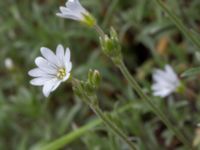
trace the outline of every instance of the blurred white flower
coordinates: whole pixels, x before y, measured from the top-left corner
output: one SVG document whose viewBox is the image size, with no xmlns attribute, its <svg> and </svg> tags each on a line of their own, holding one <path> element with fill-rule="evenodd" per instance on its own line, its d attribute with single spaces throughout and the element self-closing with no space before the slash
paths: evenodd
<svg viewBox="0 0 200 150">
<path fill-rule="evenodd" d="M 93 26 L 95 24 L 95 20 L 87 10 L 80 4 L 79 0 L 68 0 L 65 5 L 66 5 L 65 7 L 61 6 L 60 8 L 60 12 L 55 14 L 58 16 L 64 18 L 72 19 L 74 20 L 83 22 L 90 26 Z"/>
<path fill-rule="evenodd" d="M 154 82 L 152 86 L 153 94 L 155 96 L 165 97 L 167 96 L 178 89 L 181 85 L 181 84 L 176 74 L 170 65 L 166 65 L 164 70 L 156 69 L 153 73 L 153 80 Z"/>
<path fill-rule="evenodd" d="M 4 62 L 5 66 L 8 70 L 12 70 L 14 66 L 13 61 L 11 58 L 6 58 Z"/>
<path fill-rule="evenodd" d="M 43 94 L 47 97 L 48 97 L 50 93 L 54 91 L 60 84 L 60 83 L 65 81 L 70 77 L 70 73 L 72 66 L 72 64 L 70 60 L 70 50 L 68 47 L 64 53 L 64 48 L 62 45 L 58 45 L 56 50 L 56 54 L 55 54 L 49 49 L 45 47 L 42 47 L 41 49 L 41 53 L 43 57 L 38 57 L 35 59 L 35 63 L 37 66 L 37 68 L 31 70 L 27 73 L 31 76 L 35 78 L 30 81 L 30 82 L 32 85 L 39 86 L 43 86 Z"/>
</svg>

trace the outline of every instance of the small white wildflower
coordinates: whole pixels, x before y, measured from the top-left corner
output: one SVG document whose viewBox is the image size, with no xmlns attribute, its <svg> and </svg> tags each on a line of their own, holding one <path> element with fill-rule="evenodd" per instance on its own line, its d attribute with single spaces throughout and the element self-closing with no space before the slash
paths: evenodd
<svg viewBox="0 0 200 150">
<path fill-rule="evenodd" d="M 13 61 L 11 58 L 6 58 L 4 62 L 5 66 L 8 70 L 12 70 L 14 66 Z"/>
<path fill-rule="evenodd" d="M 68 0 L 65 5 L 66 5 L 65 7 L 61 6 L 60 9 L 60 13 L 56 13 L 57 16 L 64 18 L 72 19 L 74 20 L 83 22 L 90 26 L 94 26 L 95 22 L 95 20 L 89 12 L 80 4 L 79 0 Z"/>
<path fill-rule="evenodd" d="M 167 96 L 178 89 L 181 85 L 181 84 L 176 74 L 170 65 L 166 65 L 165 68 L 165 70 L 156 69 L 153 74 L 153 80 L 154 82 L 152 86 L 153 94 L 155 96 L 165 97 Z"/>
<path fill-rule="evenodd" d="M 68 48 L 66 48 L 66 52 L 64 52 L 64 48 L 62 45 L 58 45 L 55 54 L 49 49 L 45 47 L 43 47 L 40 49 L 43 57 L 37 57 L 35 60 L 35 64 L 36 64 L 38 68 L 33 69 L 28 72 L 29 75 L 35 78 L 30 81 L 30 82 L 32 85 L 39 86 L 43 86 L 43 94 L 47 97 L 48 97 L 50 93 L 54 91 L 60 84 L 60 83 L 65 81 L 70 77 L 70 73 L 72 66 L 72 64 L 70 60 L 70 49 Z"/>
</svg>

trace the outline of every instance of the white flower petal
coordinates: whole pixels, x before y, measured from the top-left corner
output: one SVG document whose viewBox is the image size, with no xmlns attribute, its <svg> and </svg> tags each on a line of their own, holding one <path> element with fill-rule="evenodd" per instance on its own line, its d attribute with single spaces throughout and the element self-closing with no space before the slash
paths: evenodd
<svg viewBox="0 0 200 150">
<path fill-rule="evenodd" d="M 59 82 L 60 81 L 56 78 L 54 78 L 46 82 L 45 83 L 43 87 L 43 93 L 45 97 L 48 97 L 50 93 L 52 90 L 53 88 L 54 90 L 55 85 L 56 87 Z"/>
<path fill-rule="evenodd" d="M 45 82 L 46 82 L 50 80 L 51 80 L 51 78 L 43 77 L 37 77 L 39 78 L 35 78 L 30 81 L 30 84 L 37 86 L 41 86 L 45 84 Z"/>
<path fill-rule="evenodd" d="M 41 47 L 40 51 L 41 51 L 42 56 L 48 61 L 49 61 L 49 64 L 50 62 L 52 66 L 56 68 L 58 61 L 57 57 L 56 56 L 50 49 L 45 47 Z"/>
<path fill-rule="evenodd" d="M 62 6 L 60 8 L 61 13 L 69 13 L 71 11 L 67 8 Z"/>
<path fill-rule="evenodd" d="M 36 65 L 42 70 L 47 73 L 50 74 L 54 74 L 54 76 L 57 72 L 57 69 L 54 67 L 53 67 L 51 63 L 50 63 L 45 59 L 41 57 L 37 57 L 35 60 Z"/>
<path fill-rule="evenodd" d="M 59 65 L 61 67 L 65 66 L 64 65 L 64 49 L 62 45 L 60 44 L 59 44 L 56 49 L 56 55 L 58 59 Z"/>
<path fill-rule="evenodd" d="M 75 20 L 79 20 L 80 21 L 84 20 L 84 15 L 88 15 L 89 14 L 85 8 L 82 8 L 84 7 L 80 4 L 79 0 L 68 0 L 65 5 L 67 6 L 65 7 L 61 6 L 60 8 L 60 12 L 62 13 L 57 13 L 56 15 L 60 17 L 67 18 Z"/>
<path fill-rule="evenodd" d="M 68 0 L 65 5 L 67 5 L 65 6 L 71 10 L 76 10 L 85 11 L 85 10 L 81 4 L 80 4 L 79 0 Z"/>
<path fill-rule="evenodd" d="M 159 96 L 164 98 L 164 97 L 168 96 L 171 92 L 170 90 L 164 89 L 163 90 L 155 91 L 154 91 L 153 95 L 155 96 Z"/>
<path fill-rule="evenodd" d="M 70 73 L 67 73 L 65 77 L 66 78 L 63 78 L 62 82 L 66 81 L 70 76 Z"/>
<path fill-rule="evenodd" d="M 72 63 L 70 62 L 66 62 L 65 65 L 66 72 L 70 72 L 72 68 Z"/>
<path fill-rule="evenodd" d="M 60 13 L 56 13 L 57 16 L 59 17 L 66 18 L 74 20 L 79 20 L 81 19 L 73 15 Z"/>
<path fill-rule="evenodd" d="M 69 62 L 70 60 L 70 49 L 68 48 L 66 48 L 65 55 L 64 57 L 66 58 L 64 58 L 66 62 Z"/>
<path fill-rule="evenodd" d="M 166 64 L 165 69 L 166 71 L 171 78 L 171 79 L 176 80 L 178 80 L 178 78 L 174 71 L 173 70 L 171 66 L 167 65 Z"/>
<path fill-rule="evenodd" d="M 62 82 L 58 80 L 58 81 L 54 86 L 51 91 L 52 92 L 56 90 L 61 83 Z"/>
<path fill-rule="evenodd" d="M 170 81 L 171 79 L 167 72 L 163 71 L 159 69 L 158 69 L 156 70 L 155 71 L 155 75 L 154 75 L 157 79 L 158 77 L 162 78 L 162 81 L 164 78 L 164 81 Z"/>
<path fill-rule="evenodd" d="M 46 73 L 40 69 L 39 68 L 35 68 L 31 70 L 27 73 L 31 76 L 34 77 L 46 76 L 48 74 Z"/>
</svg>

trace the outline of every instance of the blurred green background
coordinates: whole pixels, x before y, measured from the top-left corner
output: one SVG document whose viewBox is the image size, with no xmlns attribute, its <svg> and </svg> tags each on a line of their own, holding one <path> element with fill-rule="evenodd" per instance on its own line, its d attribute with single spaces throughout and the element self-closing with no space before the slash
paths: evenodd
<svg viewBox="0 0 200 150">
<path fill-rule="evenodd" d="M 51 48 L 54 52 L 57 44 L 62 44 L 66 47 L 70 47 L 73 66 L 73 76 L 80 79 L 86 79 L 88 70 L 90 69 L 98 69 L 102 76 L 102 81 L 101 86 L 98 92 L 101 108 L 106 111 L 112 111 L 125 105 L 130 103 L 131 107 L 126 111 L 117 115 L 114 120 L 118 126 L 122 128 L 131 139 L 139 144 L 140 149 L 145 150 L 183 149 L 182 145 L 164 125 L 137 96 L 128 84 L 119 71 L 111 62 L 108 58 L 101 53 L 98 36 L 93 29 L 87 27 L 77 22 L 60 18 L 55 15 L 59 10 L 59 6 L 64 4 L 65 0 L 9 0 L 5 1 L 1 0 L 0 5 L 0 115 L 0 150 L 27 150 L 32 149 L 37 145 L 44 144 L 56 139 L 74 130 L 74 129 L 87 124 L 92 121 L 96 117 L 91 110 L 76 97 L 74 96 L 70 82 L 63 83 L 56 91 L 51 94 L 49 98 L 45 98 L 42 94 L 41 88 L 29 85 L 30 78 L 27 73 L 31 69 L 35 67 L 34 60 L 40 53 L 40 47 L 44 46 Z M 198 66 L 200 63 L 200 58 L 195 54 L 196 49 L 179 31 L 171 22 L 167 16 L 153 0 L 79 0 L 97 19 L 100 26 L 108 33 L 111 26 L 115 28 L 119 35 L 125 62 L 132 74 L 136 78 L 143 88 L 144 92 L 151 96 L 151 88 L 152 81 L 151 76 L 153 69 L 162 67 L 166 64 L 172 65 L 179 75 L 188 68 L 192 66 Z M 182 95 L 174 94 L 164 100 L 157 98 L 153 99 L 172 121 L 192 142 L 194 138 L 198 139 L 198 134 L 199 130 L 196 125 L 200 121 L 199 80 L 200 76 L 181 79 L 187 84 L 187 91 Z M 105 126 L 100 125 L 64 147 L 63 150 L 126 150 L 127 146 L 109 132 Z M 187 27 L 197 33 L 200 32 L 200 0 L 168 0 L 166 4 L 178 15 Z M 5 62 L 6 58 L 10 58 L 14 62 L 11 70 L 5 66 Z"/>
</svg>

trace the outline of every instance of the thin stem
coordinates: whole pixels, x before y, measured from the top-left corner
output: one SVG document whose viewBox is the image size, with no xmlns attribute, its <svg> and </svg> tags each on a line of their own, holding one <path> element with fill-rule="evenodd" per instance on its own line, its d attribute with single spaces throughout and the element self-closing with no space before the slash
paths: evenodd
<svg viewBox="0 0 200 150">
<path fill-rule="evenodd" d="M 85 134 L 92 129 L 101 124 L 102 124 L 102 120 L 98 118 L 97 118 L 92 121 L 81 127 L 76 129 L 77 130 L 72 131 L 69 133 L 53 141 L 48 144 L 41 147 L 37 147 L 37 150 L 57 150 L 79 138 L 84 134 Z M 133 103 L 129 103 L 125 105 L 113 112 L 110 114 L 117 115 L 118 113 L 122 113 L 128 110 L 132 107 L 133 107 Z"/>
<path fill-rule="evenodd" d="M 115 0 L 111 1 L 111 3 L 106 15 L 105 16 L 102 26 L 105 27 L 106 27 L 106 26 L 111 18 L 113 13 L 113 12 L 117 6 L 117 5 L 119 1 L 120 0 Z"/>
<path fill-rule="evenodd" d="M 98 24 L 97 23 L 94 27 L 97 32 L 98 32 L 102 39 L 103 38 L 105 37 L 105 33 L 104 32 L 101 28 L 101 26 L 100 28 Z"/>
<path fill-rule="evenodd" d="M 136 80 L 132 77 L 130 73 L 123 62 L 122 60 L 121 62 L 118 67 L 119 67 L 120 70 L 124 76 L 128 81 L 132 87 L 138 94 L 151 108 L 155 114 L 157 114 L 160 119 L 164 122 L 166 126 L 174 132 L 177 137 L 187 148 L 192 149 L 193 149 L 190 143 L 185 137 L 178 129 L 173 126 L 169 120 L 161 110 L 146 96 L 143 92 Z"/>
<path fill-rule="evenodd" d="M 175 127 L 172 124 L 162 111 L 145 95 L 137 82 L 131 75 L 127 68 L 126 67 L 122 59 L 118 65 L 117 65 L 125 78 L 126 78 L 132 87 L 145 102 L 150 106 L 152 110 L 164 123 L 176 136 L 186 147 L 192 150 L 193 148 L 190 143 L 180 131 Z M 101 37 L 104 37 L 104 33 L 102 29 L 97 25 L 95 27 L 96 31 L 100 34 Z"/>
<path fill-rule="evenodd" d="M 135 145 L 131 142 L 121 129 L 116 126 L 102 111 L 99 107 L 98 103 L 98 99 L 96 95 L 95 94 L 91 96 L 92 95 L 88 96 L 83 90 L 82 94 L 82 98 L 85 103 L 89 106 L 90 106 L 90 107 L 98 117 L 102 120 L 104 124 L 108 126 L 111 130 L 125 142 L 128 144 L 131 149 L 132 150 L 137 150 Z"/>
<path fill-rule="evenodd" d="M 190 32 L 180 19 L 172 12 L 171 12 L 161 0 L 156 0 L 156 1 L 158 4 L 163 10 L 165 12 L 169 15 L 169 17 L 171 20 L 180 30 L 187 38 L 189 38 L 192 43 L 197 46 L 197 47 L 200 52 L 200 43 L 198 39 L 194 36 L 193 36 L 192 32 Z"/>
<path fill-rule="evenodd" d="M 116 126 L 102 111 L 98 106 L 90 105 L 91 109 L 95 112 L 97 116 L 101 118 L 104 124 L 106 125 L 117 135 L 125 142 L 127 143 L 132 150 L 137 150 L 136 146 L 131 142 L 121 129 Z"/>
</svg>

